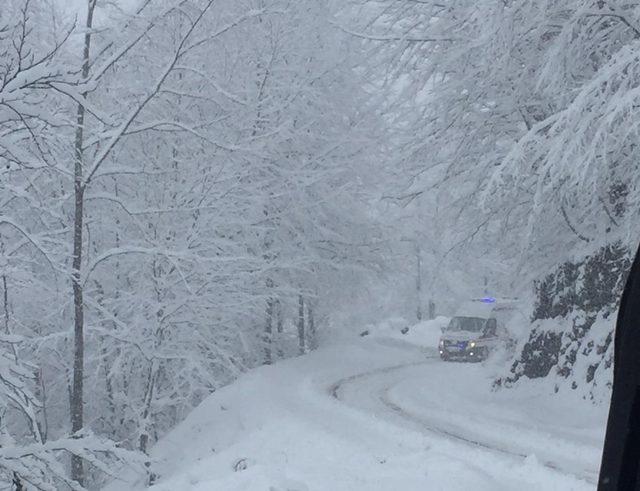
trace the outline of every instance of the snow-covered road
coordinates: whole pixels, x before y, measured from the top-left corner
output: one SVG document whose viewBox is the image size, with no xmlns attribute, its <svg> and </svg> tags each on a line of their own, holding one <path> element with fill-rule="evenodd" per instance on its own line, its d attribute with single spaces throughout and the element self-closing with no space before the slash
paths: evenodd
<svg viewBox="0 0 640 491">
<path fill-rule="evenodd" d="M 152 489 L 162 490 L 289 491 L 384 491 L 465 490 L 486 491 L 594 490 L 604 422 L 603 410 L 547 393 L 533 384 L 530 391 L 490 390 L 497 367 L 490 364 L 444 363 L 434 356 L 434 351 L 393 339 L 362 339 L 321 349 L 309 355 L 251 371 L 207 399 L 192 414 L 157 445 L 153 453 L 161 480 Z M 113 484 L 109 490 L 142 489 L 140 482 L 127 485 L 120 481 Z"/>
<path fill-rule="evenodd" d="M 547 422 L 541 426 L 523 422 L 522 412 L 516 419 L 505 414 L 504 407 L 497 408 L 478 404 L 471 415 L 468 408 L 474 405 L 467 388 L 462 392 L 447 389 L 458 386 L 479 387 L 475 384 L 469 384 L 469 377 L 483 372 L 475 366 L 440 362 L 435 350 L 426 353 L 424 362 L 416 362 L 378 369 L 342 379 L 331 386 L 329 391 L 332 396 L 344 403 L 373 415 L 422 432 L 451 440 L 466 446 L 498 454 L 499 459 L 506 457 L 522 460 L 534 455 L 547 468 L 567 474 L 595 485 L 597 477 L 596 465 L 599 455 L 596 440 L 591 447 L 577 442 L 579 436 L 572 433 L 571 428 L 555 425 L 554 434 L 548 433 L 553 425 Z M 442 383 L 447 379 L 452 380 L 451 384 Z"/>
</svg>

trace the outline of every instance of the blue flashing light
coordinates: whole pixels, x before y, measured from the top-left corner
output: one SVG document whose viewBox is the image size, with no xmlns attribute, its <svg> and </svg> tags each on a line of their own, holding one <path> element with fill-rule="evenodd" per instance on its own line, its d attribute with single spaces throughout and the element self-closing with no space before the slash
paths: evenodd
<svg viewBox="0 0 640 491">
<path fill-rule="evenodd" d="M 497 300 L 493 297 L 485 297 L 481 299 L 481 302 L 490 304 L 491 303 L 495 303 L 496 301 Z"/>
</svg>

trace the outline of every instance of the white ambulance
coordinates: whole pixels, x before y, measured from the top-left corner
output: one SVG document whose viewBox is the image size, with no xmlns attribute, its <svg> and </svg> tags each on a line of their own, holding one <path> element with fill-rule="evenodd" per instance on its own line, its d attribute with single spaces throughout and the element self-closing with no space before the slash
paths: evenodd
<svg viewBox="0 0 640 491">
<path fill-rule="evenodd" d="M 439 343 L 439 353 L 442 360 L 483 361 L 498 345 L 508 345 L 512 340 L 506 324 L 517 310 L 517 299 L 505 298 L 484 297 L 465 302 L 451 319 L 449 323 L 443 330 Z"/>
</svg>

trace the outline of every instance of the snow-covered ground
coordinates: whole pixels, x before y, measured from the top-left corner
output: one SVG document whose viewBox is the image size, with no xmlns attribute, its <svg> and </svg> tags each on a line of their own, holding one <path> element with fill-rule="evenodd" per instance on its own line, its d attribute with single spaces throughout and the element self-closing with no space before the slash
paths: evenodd
<svg viewBox="0 0 640 491">
<path fill-rule="evenodd" d="M 424 323 L 406 340 L 402 335 L 384 336 L 380 333 L 325 347 L 309 355 L 251 371 L 211 396 L 155 447 L 153 453 L 160 479 L 152 488 L 159 491 L 188 490 L 262 491 L 453 490 L 594 490 L 605 416 L 604 410 L 545 393 L 546 388 L 533 385 L 525 392 L 516 390 L 491 391 L 491 385 L 497 362 L 490 360 L 483 364 L 444 363 L 436 357 L 432 339 L 425 333 L 438 332 L 440 323 Z M 142 489 L 140 485 L 118 482 L 111 484 L 109 490 Z M 419 346 L 417 333 L 424 331 L 426 346 Z"/>
</svg>

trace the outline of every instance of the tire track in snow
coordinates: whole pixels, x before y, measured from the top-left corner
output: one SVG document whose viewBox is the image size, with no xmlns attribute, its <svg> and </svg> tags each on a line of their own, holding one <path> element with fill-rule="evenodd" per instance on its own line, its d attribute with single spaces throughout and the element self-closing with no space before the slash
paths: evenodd
<svg viewBox="0 0 640 491">
<path fill-rule="evenodd" d="M 425 417 L 414 414 L 402 407 L 391 399 L 389 392 L 394 388 L 396 384 L 386 385 L 378 392 L 377 399 L 383 407 L 404 420 L 416 425 L 424 431 L 469 446 L 525 460 L 529 455 L 523 452 L 473 438 L 463 432 L 439 427 L 436 422 L 430 421 Z M 341 388 L 374 377 L 417 366 L 426 365 L 429 361 L 423 361 L 390 366 L 350 376 L 339 380 L 330 386 L 328 390 L 330 396 L 344 404 L 348 404 L 341 396 Z M 569 475 L 592 484 L 597 484 L 597 478 L 590 472 L 575 473 L 551 461 L 539 461 L 543 466 L 557 472 Z M 428 355 L 427 360 L 437 359 L 438 355 Z"/>
</svg>

